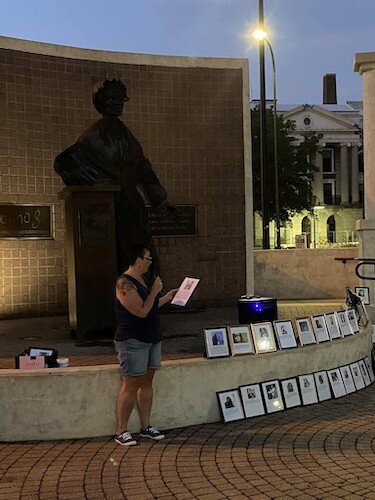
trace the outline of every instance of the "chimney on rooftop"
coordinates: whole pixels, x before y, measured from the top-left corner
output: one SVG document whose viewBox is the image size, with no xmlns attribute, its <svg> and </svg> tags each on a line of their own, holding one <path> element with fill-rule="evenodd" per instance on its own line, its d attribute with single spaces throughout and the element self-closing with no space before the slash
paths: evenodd
<svg viewBox="0 0 375 500">
<path fill-rule="evenodd" d="M 323 77 L 323 104 L 337 104 L 336 80 L 336 74 L 328 73 L 330 74 L 325 74 Z"/>
</svg>

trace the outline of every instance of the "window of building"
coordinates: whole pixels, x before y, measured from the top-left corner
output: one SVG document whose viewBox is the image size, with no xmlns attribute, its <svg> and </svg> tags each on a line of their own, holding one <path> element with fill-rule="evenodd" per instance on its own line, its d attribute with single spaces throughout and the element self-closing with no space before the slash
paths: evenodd
<svg viewBox="0 0 375 500">
<path fill-rule="evenodd" d="M 335 172 L 334 163 L 334 150 L 331 148 L 327 149 L 322 150 L 323 171 L 325 173 L 333 173 Z"/>
<path fill-rule="evenodd" d="M 327 241 L 330 243 L 335 243 L 336 241 L 336 224 L 334 216 L 332 214 L 327 220 Z"/>
<path fill-rule="evenodd" d="M 301 229 L 302 233 L 309 234 L 311 233 L 311 224 L 310 220 L 306 215 L 302 220 Z"/>
<path fill-rule="evenodd" d="M 326 180 L 323 184 L 323 188 L 324 204 L 329 204 L 327 205 L 335 204 L 335 181 L 333 180 Z"/>
</svg>

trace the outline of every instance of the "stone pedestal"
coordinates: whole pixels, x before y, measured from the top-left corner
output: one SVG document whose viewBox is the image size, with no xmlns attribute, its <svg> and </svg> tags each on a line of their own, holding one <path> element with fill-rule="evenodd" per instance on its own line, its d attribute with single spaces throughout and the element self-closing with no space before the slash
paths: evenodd
<svg viewBox="0 0 375 500">
<path fill-rule="evenodd" d="M 115 326 L 114 309 L 114 285 L 117 275 L 117 259 L 114 194 L 120 189 L 116 186 L 104 185 L 102 186 L 70 186 L 63 189 L 60 196 L 65 199 L 66 221 L 66 239 L 68 282 L 69 317 L 71 330 L 76 339 L 78 345 L 87 344 L 96 344 L 112 338 Z"/>
<path fill-rule="evenodd" d="M 355 55 L 354 66 L 354 70 L 360 73 L 363 79 L 364 137 L 364 167 L 365 219 L 357 222 L 357 229 L 359 233 L 360 243 L 360 257 L 367 258 L 375 258 L 375 52 L 359 53 Z M 371 280 L 363 280 L 363 285 L 370 287 L 370 299 L 371 305 L 368 309 L 370 313 L 370 319 L 375 323 L 375 281 Z M 374 271 L 370 266 L 362 267 L 362 274 L 369 276 L 374 276 Z"/>
</svg>

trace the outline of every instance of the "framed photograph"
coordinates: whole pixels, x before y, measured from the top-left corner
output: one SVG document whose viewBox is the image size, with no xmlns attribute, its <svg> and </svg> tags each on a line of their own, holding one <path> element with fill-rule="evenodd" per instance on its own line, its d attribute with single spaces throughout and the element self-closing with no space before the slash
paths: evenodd
<svg viewBox="0 0 375 500">
<path fill-rule="evenodd" d="M 368 374 L 370 378 L 372 384 L 375 380 L 375 378 L 372 365 L 370 360 L 369 357 L 364 358 L 364 359 Z"/>
<path fill-rule="evenodd" d="M 345 388 L 347 395 L 356 391 L 356 389 L 349 366 L 342 366 L 344 367 L 340 367 L 340 370 L 342 378 Z"/>
<path fill-rule="evenodd" d="M 224 327 L 208 328 L 204 330 L 204 336 L 206 351 L 206 357 L 209 358 L 224 357 L 229 356 L 229 347 L 226 328 L 224 325 Z"/>
<path fill-rule="evenodd" d="M 353 335 L 352 327 L 351 327 L 348 316 L 348 312 L 346 310 L 344 311 L 337 311 L 336 313 L 339 326 L 341 333 L 343 337 L 351 335 Z"/>
<path fill-rule="evenodd" d="M 359 327 L 356 315 L 354 309 L 348 309 L 347 311 L 349 323 L 350 323 L 352 331 L 354 334 L 359 332 Z"/>
<path fill-rule="evenodd" d="M 344 384 L 342 379 L 340 370 L 338 368 L 331 370 L 327 371 L 328 376 L 334 396 L 335 398 L 339 398 L 346 395 L 346 392 Z"/>
<path fill-rule="evenodd" d="M 316 386 L 319 402 L 321 402 L 332 398 L 332 395 L 328 378 L 327 372 L 325 371 L 322 371 L 314 373 L 314 375 Z"/>
<path fill-rule="evenodd" d="M 284 349 L 293 348 L 297 347 L 297 344 L 293 328 L 292 321 L 287 321 L 281 320 L 279 321 L 274 321 L 274 328 L 276 335 L 277 341 L 280 349 Z"/>
<path fill-rule="evenodd" d="M 246 385 L 239 387 L 241 397 L 245 415 L 246 418 L 257 416 L 265 414 L 265 410 L 262 396 L 261 389 L 259 384 L 254 384 L 250 385 Z"/>
<path fill-rule="evenodd" d="M 324 315 L 315 315 L 313 316 L 312 317 L 312 322 L 315 335 L 316 339 L 318 343 L 324 342 L 330 340 L 330 335 L 329 337 L 327 326 L 326 324 Z"/>
<path fill-rule="evenodd" d="M 367 326 L 369 322 L 369 318 L 367 313 L 366 306 L 362 303 L 364 302 L 361 302 L 356 305 L 357 318 L 358 322 L 358 324 L 361 326 L 365 327 Z"/>
<path fill-rule="evenodd" d="M 275 351 L 277 350 L 275 338 L 271 322 L 265 322 L 252 324 L 251 325 L 256 352 L 257 353 L 263 353 Z"/>
<path fill-rule="evenodd" d="M 301 400 L 298 385 L 296 378 L 286 379 L 281 381 L 281 385 L 283 393 L 286 408 L 290 408 L 301 405 Z"/>
<path fill-rule="evenodd" d="M 301 345 L 307 345 L 316 343 L 316 339 L 313 330 L 310 319 L 310 318 L 305 317 L 307 318 L 299 318 L 295 320 L 296 322 L 296 327 L 298 335 Z"/>
<path fill-rule="evenodd" d="M 370 298 L 369 287 L 355 287 L 355 294 L 359 297 L 361 298 L 363 304 L 366 305 L 370 305 Z"/>
<path fill-rule="evenodd" d="M 366 386 L 372 385 L 371 384 L 371 380 L 367 370 L 367 368 L 364 360 L 359 360 L 358 363 L 362 377 Z"/>
<path fill-rule="evenodd" d="M 315 382 L 314 374 L 303 375 L 298 377 L 301 392 L 302 400 L 302 405 L 308 405 L 318 403 L 318 397 Z"/>
<path fill-rule="evenodd" d="M 237 326 L 228 326 L 227 329 L 229 343 L 232 356 L 242 354 L 254 354 L 255 352 L 252 335 L 251 334 L 249 325 L 239 325 Z"/>
<path fill-rule="evenodd" d="M 222 419 L 223 422 L 228 422 L 243 419 L 245 415 L 243 409 L 241 400 L 238 389 L 233 389 L 231 390 L 216 392 L 218 400 Z"/>
<path fill-rule="evenodd" d="M 281 392 L 279 380 L 275 380 L 262 383 L 262 388 L 266 409 L 268 413 L 271 413 L 284 410 L 284 405 Z"/>
<path fill-rule="evenodd" d="M 332 313 L 328 313 L 324 315 L 325 317 L 327 327 L 329 336 L 331 340 L 337 339 L 338 338 L 342 338 L 337 319 L 336 315 L 333 311 Z"/>
<path fill-rule="evenodd" d="M 353 363 L 349 365 L 352 375 L 356 390 L 360 390 L 364 388 L 366 386 L 358 363 Z"/>
</svg>

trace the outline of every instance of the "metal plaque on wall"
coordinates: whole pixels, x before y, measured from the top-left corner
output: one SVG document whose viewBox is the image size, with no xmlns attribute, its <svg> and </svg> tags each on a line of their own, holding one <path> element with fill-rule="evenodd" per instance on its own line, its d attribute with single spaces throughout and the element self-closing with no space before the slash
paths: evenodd
<svg viewBox="0 0 375 500">
<path fill-rule="evenodd" d="M 22 238 L 49 239 L 53 238 L 52 229 L 52 205 L 14 204 L 0 204 L 0 238 Z"/>
<path fill-rule="evenodd" d="M 152 235 L 157 237 L 160 236 L 197 236 L 197 222 L 196 205 L 176 205 L 179 210 L 176 220 L 164 212 L 153 207 L 147 206 L 148 214 L 151 227 Z"/>
</svg>

